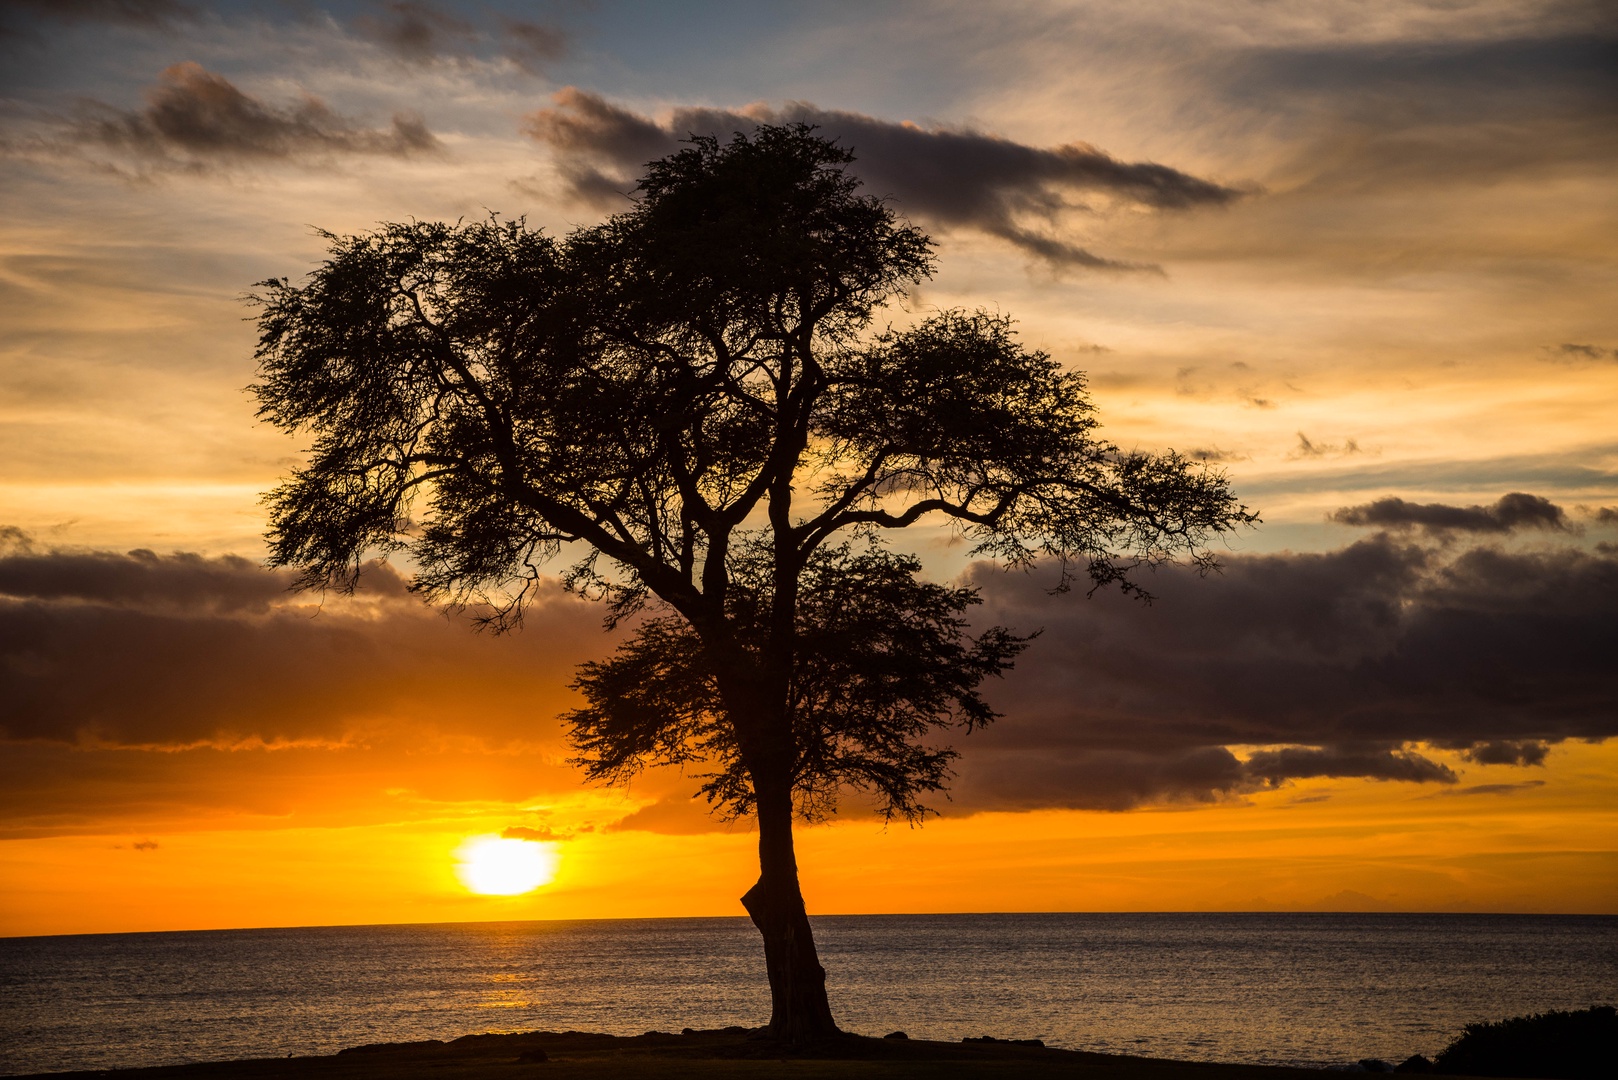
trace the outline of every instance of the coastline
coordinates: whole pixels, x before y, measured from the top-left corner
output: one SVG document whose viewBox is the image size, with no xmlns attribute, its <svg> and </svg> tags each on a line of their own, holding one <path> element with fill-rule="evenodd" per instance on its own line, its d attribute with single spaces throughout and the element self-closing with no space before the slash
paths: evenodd
<svg viewBox="0 0 1618 1080">
<path fill-rule="evenodd" d="M 11 1080 L 77 1080 L 94 1077 L 116 1077 L 131 1080 L 304 1080 L 519 1080 L 526 1077 L 587 1078 L 623 1077 L 650 1080 L 696 1080 L 702 1078 L 788 1077 L 797 1080 L 958 1080 L 1077 1077 L 1094 1080 L 1320 1080 L 1322 1070 L 1296 1067 L 1189 1062 L 1058 1049 L 1006 1041 L 955 1042 L 850 1036 L 803 1051 L 793 1051 L 738 1028 L 680 1034 L 653 1032 L 631 1038 L 580 1032 L 540 1032 L 469 1035 L 445 1042 L 434 1040 L 355 1047 L 324 1056 L 250 1059 L 135 1068 L 28 1074 Z"/>
</svg>

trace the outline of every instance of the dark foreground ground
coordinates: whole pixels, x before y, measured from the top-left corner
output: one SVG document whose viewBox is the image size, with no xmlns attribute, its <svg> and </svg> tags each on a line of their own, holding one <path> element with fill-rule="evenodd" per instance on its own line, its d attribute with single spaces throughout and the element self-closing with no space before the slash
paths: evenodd
<svg viewBox="0 0 1618 1080">
<path fill-rule="evenodd" d="M 573 1032 L 466 1036 L 452 1041 L 378 1045 L 344 1051 L 332 1056 L 250 1060 L 135 1069 L 45 1074 L 57 1080 L 69 1077 L 116 1077 L 120 1080 L 303 1080 L 503 1080 L 613 1078 L 656 1080 L 769 1077 L 790 1080 L 972 1080 L 979 1078 L 1078 1078 L 1094 1080 L 1322 1080 L 1321 1070 L 1181 1062 L 1060 1050 L 1003 1042 L 951 1043 L 847 1036 L 821 1048 L 795 1053 L 735 1030 L 676 1035 L 655 1033 L 629 1038 Z"/>
</svg>

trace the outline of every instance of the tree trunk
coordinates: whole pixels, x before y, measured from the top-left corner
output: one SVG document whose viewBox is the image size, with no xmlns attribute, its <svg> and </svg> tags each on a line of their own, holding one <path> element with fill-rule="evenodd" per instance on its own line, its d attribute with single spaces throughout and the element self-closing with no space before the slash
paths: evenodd
<svg viewBox="0 0 1618 1080">
<path fill-rule="evenodd" d="M 757 882 L 740 900 L 763 936 L 773 1010 L 768 1030 L 770 1036 L 798 1047 L 839 1034 L 825 991 L 825 973 L 819 961 L 799 885 L 794 850 L 790 785 L 759 785 L 755 776 L 761 874 Z"/>
</svg>

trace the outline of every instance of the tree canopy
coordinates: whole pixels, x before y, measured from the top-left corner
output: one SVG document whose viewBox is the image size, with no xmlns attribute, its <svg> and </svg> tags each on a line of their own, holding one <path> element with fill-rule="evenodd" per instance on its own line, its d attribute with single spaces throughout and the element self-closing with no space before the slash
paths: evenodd
<svg viewBox="0 0 1618 1080">
<path fill-rule="evenodd" d="M 895 328 L 876 318 L 933 270 L 932 242 L 881 200 L 860 193 L 850 152 L 802 125 L 766 126 L 727 141 L 704 137 L 649 167 L 630 210 L 557 239 L 517 221 L 394 224 L 331 241 L 330 257 L 300 286 L 279 278 L 261 284 L 258 400 L 263 418 L 312 440 L 307 463 L 269 496 L 271 562 L 299 568 L 304 586 L 352 588 L 364 558 L 401 550 L 416 564 L 415 587 L 432 600 L 473 608 L 493 627 L 514 627 L 547 565 L 573 590 L 606 601 L 609 624 L 633 617 L 616 655 L 582 668 L 575 684 L 585 704 L 566 718 L 588 776 L 614 782 L 660 762 L 702 770 L 705 794 L 724 811 L 757 815 L 762 875 L 744 901 L 764 935 L 776 1034 L 797 1039 L 834 1031 L 791 854 L 792 815 L 823 816 L 847 787 L 869 791 L 883 814 L 914 820 L 946 781 L 954 751 L 927 741 L 939 727 L 977 728 L 995 719 L 977 687 L 1009 666 L 1028 640 L 1000 627 L 969 634 L 970 590 L 924 581 L 918 559 L 888 550 L 885 538 L 921 521 L 949 523 L 978 555 L 1017 568 L 1049 563 L 1056 590 L 1083 580 L 1140 592 L 1137 570 L 1180 557 L 1211 567 L 1213 538 L 1252 519 L 1218 473 L 1176 455 L 1124 451 L 1100 438 L 1082 375 L 1020 344 L 1005 316 L 948 310 Z"/>
</svg>

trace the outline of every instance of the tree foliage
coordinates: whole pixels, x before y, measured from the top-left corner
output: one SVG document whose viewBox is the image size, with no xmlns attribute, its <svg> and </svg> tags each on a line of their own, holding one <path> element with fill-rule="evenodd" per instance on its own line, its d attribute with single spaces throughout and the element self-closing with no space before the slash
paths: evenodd
<svg viewBox="0 0 1618 1080">
<path fill-rule="evenodd" d="M 796 614 L 796 658 L 787 697 L 792 733 L 791 782 L 799 815 L 814 821 L 834 811 L 841 789 L 869 792 L 883 817 L 918 821 L 929 809 L 919 798 L 944 788 L 956 751 L 925 744 L 933 729 L 957 725 L 969 732 L 987 725 L 996 715 L 975 691 L 981 680 L 1007 668 L 1028 641 L 996 626 L 973 639 L 966 632 L 965 610 L 980 601 L 972 590 L 921 581 L 919 561 L 872 545 L 857 552 L 847 544 L 815 552 L 803 574 Z M 622 783 L 650 764 L 707 767 L 701 793 L 733 816 L 754 810 L 751 782 L 719 688 L 720 677 L 699 635 L 678 615 L 646 620 L 610 660 L 584 664 L 574 685 L 589 703 L 566 717 L 589 778 Z M 732 579 L 730 619 L 751 653 L 768 637 L 772 585 L 767 558 L 740 566 Z"/>
</svg>

